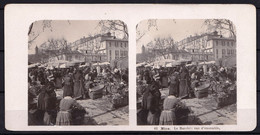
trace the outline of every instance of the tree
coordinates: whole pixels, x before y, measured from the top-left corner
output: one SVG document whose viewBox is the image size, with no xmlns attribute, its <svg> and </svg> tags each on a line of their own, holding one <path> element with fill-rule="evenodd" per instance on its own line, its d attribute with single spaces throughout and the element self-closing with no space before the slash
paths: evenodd
<svg viewBox="0 0 260 135">
<path fill-rule="evenodd" d="M 140 62 L 144 62 L 151 63 L 153 60 L 154 62 L 155 56 L 152 52 L 144 52 L 146 53 L 142 53 L 138 55 L 137 56 L 137 61 Z"/>
<path fill-rule="evenodd" d="M 28 45 L 29 49 L 31 45 L 32 45 L 33 41 L 37 39 L 41 33 L 45 31 L 46 29 L 50 29 L 48 30 L 52 31 L 52 21 L 50 20 L 44 20 L 39 22 L 40 24 L 41 22 L 42 27 L 42 31 L 38 31 L 34 30 L 35 24 L 35 23 L 39 23 L 38 22 L 34 22 L 29 26 L 28 37 L 29 35 Z"/>
<path fill-rule="evenodd" d="M 154 38 L 154 42 L 151 42 L 146 45 L 153 50 L 151 51 L 161 56 L 163 56 L 164 59 L 166 59 L 169 54 L 172 50 L 173 49 L 177 49 L 176 45 L 174 43 L 174 39 L 171 37 L 164 38 L 156 37 L 158 38 Z"/>
<path fill-rule="evenodd" d="M 136 25 L 136 41 L 139 42 L 142 38 L 143 37 L 153 29 L 157 31 L 159 30 L 158 25 L 158 20 L 156 19 L 147 19 L 149 20 L 145 20 L 141 22 Z M 174 19 L 171 20 L 175 23 L 176 23 Z M 142 23 L 143 22 L 145 23 Z"/>
<path fill-rule="evenodd" d="M 116 33 L 120 35 L 124 38 L 122 39 L 128 39 L 129 36 L 128 31 L 127 25 L 122 21 L 118 20 L 101 20 L 100 22 L 99 20 L 98 27 L 102 28 L 101 29 L 101 33 L 114 32 L 118 32 Z"/>
<path fill-rule="evenodd" d="M 67 45 L 67 40 L 63 38 L 61 39 L 57 39 L 51 38 L 49 39 L 48 40 L 46 44 L 46 42 L 41 45 L 40 47 L 43 49 L 44 53 L 45 53 L 50 56 L 54 56 L 57 57 L 58 61 L 60 58 L 60 54 L 62 54 L 62 53 L 71 51 L 71 50 L 68 44 Z"/>
<path fill-rule="evenodd" d="M 211 32 L 213 31 L 228 32 L 229 32 L 229 35 L 234 38 L 236 39 L 236 30 L 234 25 L 233 22 L 227 19 L 207 19 L 203 22 L 205 23 L 203 24 L 207 26 L 207 30 Z"/>
<path fill-rule="evenodd" d="M 155 28 L 155 30 L 158 30 L 157 23 L 157 19 L 148 19 L 145 25 L 148 26 L 142 29 L 140 28 L 140 24 L 139 22 L 136 26 L 136 37 L 137 35 L 136 39 L 137 43 L 144 35 L 147 35 L 145 34 L 153 28 Z"/>
<path fill-rule="evenodd" d="M 53 29 L 52 24 L 52 20 L 41 20 L 43 21 L 38 21 L 31 23 L 30 27 L 29 25 L 28 36 L 29 38 L 28 43 L 28 47 L 30 48 L 34 41 L 39 37 L 41 33 L 47 30 L 50 30 L 52 33 Z M 36 23 L 39 23 L 41 25 L 41 29 L 37 31 L 36 29 L 35 31 L 35 27 Z M 70 26 L 71 23 L 68 19 L 67 21 Z"/>
</svg>

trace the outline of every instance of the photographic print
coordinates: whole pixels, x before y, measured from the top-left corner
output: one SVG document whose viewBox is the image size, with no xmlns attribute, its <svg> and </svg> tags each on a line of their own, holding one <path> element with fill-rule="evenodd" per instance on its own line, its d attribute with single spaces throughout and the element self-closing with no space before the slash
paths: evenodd
<svg viewBox="0 0 260 135">
<path fill-rule="evenodd" d="M 82 20 L 77 21 L 73 20 L 40 20 L 32 23 L 29 28 L 28 33 L 28 126 L 44 125 L 48 126 L 79 125 L 128 125 L 128 36 L 128 32 L 126 24 L 119 20 Z"/>
<path fill-rule="evenodd" d="M 254 5 L 238 4 L 193 4 L 189 5 L 181 4 L 47 4 L 8 4 L 5 8 L 5 94 L 5 130 L 16 131 L 79 131 L 83 132 L 94 131 L 151 131 L 155 132 L 168 131 L 218 131 L 253 131 L 257 124 L 256 83 L 256 11 Z"/>
<path fill-rule="evenodd" d="M 236 84 L 237 80 L 236 50 L 237 45 L 236 34 L 236 28 L 232 21 L 225 19 L 148 19 L 140 22 L 137 26 L 137 34 L 136 41 L 137 45 L 136 56 L 137 66 L 136 64 L 137 76 L 137 124 L 140 125 L 237 125 L 237 97 Z"/>
</svg>

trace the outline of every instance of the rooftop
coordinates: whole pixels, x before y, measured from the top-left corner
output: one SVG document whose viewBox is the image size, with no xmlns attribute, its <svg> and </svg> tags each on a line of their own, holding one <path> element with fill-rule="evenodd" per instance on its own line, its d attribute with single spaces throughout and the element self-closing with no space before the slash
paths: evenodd
<svg viewBox="0 0 260 135">
<path fill-rule="evenodd" d="M 114 38 L 116 39 L 111 38 L 107 38 L 102 40 L 101 41 L 101 42 L 106 41 L 119 41 L 128 42 L 128 39 L 122 39 Z"/>
</svg>

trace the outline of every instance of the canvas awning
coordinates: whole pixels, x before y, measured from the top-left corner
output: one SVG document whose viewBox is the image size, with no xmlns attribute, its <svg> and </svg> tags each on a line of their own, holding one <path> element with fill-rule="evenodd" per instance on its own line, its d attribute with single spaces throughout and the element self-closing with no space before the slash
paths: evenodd
<svg viewBox="0 0 260 135">
<path fill-rule="evenodd" d="M 136 64 L 136 67 L 140 67 L 146 65 L 146 62 L 144 62 Z"/>
</svg>

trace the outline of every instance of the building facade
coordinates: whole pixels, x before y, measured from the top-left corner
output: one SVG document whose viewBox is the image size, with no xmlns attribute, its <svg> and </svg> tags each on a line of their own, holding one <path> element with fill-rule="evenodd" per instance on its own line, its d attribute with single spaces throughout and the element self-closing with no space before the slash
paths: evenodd
<svg viewBox="0 0 260 135">
<path fill-rule="evenodd" d="M 114 60 L 114 59 L 125 58 L 123 57 L 128 57 L 128 40 L 122 39 L 105 39 L 101 41 L 101 46 L 98 52 L 100 54 L 102 54 L 106 56 L 107 57 L 107 61 L 110 62 Z"/>
<path fill-rule="evenodd" d="M 166 59 L 170 59 L 178 61 L 179 60 L 187 60 L 187 61 L 191 60 L 191 56 L 189 52 L 185 50 L 181 49 L 177 49 L 176 47 L 171 47 L 164 49 L 157 49 L 145 48 L 143 45 L 142 47 L 142 53 L 140 53 L 136 55 L 137 61 L 137 63 L 146 62 L 144 61 L 149 62 L 158 61 Z"/>
<path fill-rule="evenodd" d="M 126 39 L 119 39 L 114 36 L 112 36 L 110 32 L 105 34 L 99 34 L 94 36 L 88 37 L 84 37 L 72 43 L 68 43 L 68 48 L 65 48 L 57 50 L 53 50 L 47 49 L 42 50 L 43 53 L 36 47 L 35 50 L 36 54 L 32 55 L 29 55 L 29 61 L 31 62 L 40 61 L 44 63 L 49 62 L 54 62 L 59 60 L 70 61 L 75 61 L 92 63 L 103 62 L 110 62 L 113 60 L 128 57 L 128 40 Z M 48 55 L 40 59 L 35 57 L 36 56 L 40 56 L 40 54 L 45 54 Z M 46 42 L 41 45 L 42 46 L 48 46 Z"/>
<path fill-rule="evenodd" d="M 213 61 L 230 56 L 236 54 L 236 40 L 233 38 L 228 38 L 221 36 L 223 35 L 218 35 L 216 31 L 210 34 L 204 34 L 195 36 L 191 36 L 182 40 L 181 41 L 177 43 L 178 49 L 183 49 L 187 51 L 191 54 L 191 59 L 194 61 Z"/>
<path fill-rule="evenodd" d="M 88 37 L 86 38 L 84 37 L 70 44 L 70 48 L 73 50 L 76 50 L 82 53 L 87 56 L 86 57 L 87 61 L 98 62 L 109 62 L 115 59 L 123 58 L 124 57 L 128 57 L 128 40 L 126 39 L 119 39 L 114 36 L 111 35 L 111 33 L 107 33 L 105 34 L 99 34 L 92 37 Z"/>
</svg>

